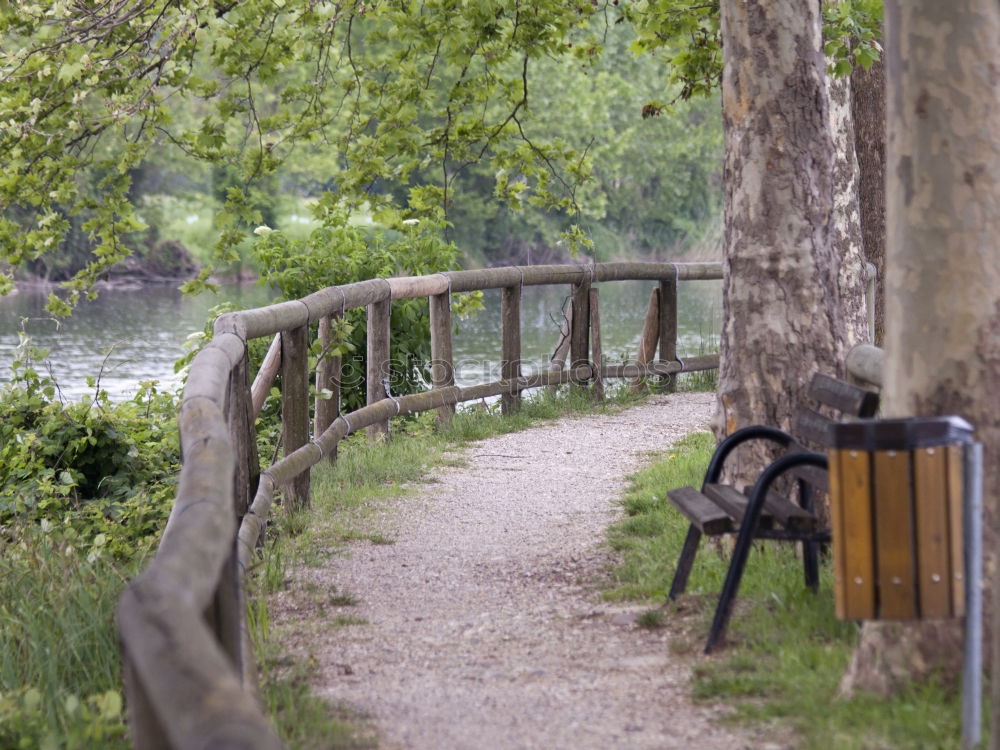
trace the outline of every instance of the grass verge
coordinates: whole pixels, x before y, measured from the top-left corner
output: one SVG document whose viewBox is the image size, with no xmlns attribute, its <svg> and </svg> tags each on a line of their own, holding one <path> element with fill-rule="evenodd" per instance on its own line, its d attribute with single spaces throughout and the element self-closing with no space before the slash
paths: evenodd
<svg viewBox="0 0 1000 750">
<path fill-rule="evenodd" d="M 838 685 L 849 661 L 857 635 L 857 625 L 836 621 L 833 610 L 832 577 L 828 564 L 822 571 L 819 595 L 808 593 L 793 545 L 769 542 L 755 545 L 746 568 L 726 647 L 710 658 L 700 654 L 728 565 L 728 556 L 704 541 L 691 574 L 687 593 L 669 608 L 651 608 L 646 626 L 667 625 L 678 634 L 671 645 L 674 651 L 699 654 L 692 685 L 694 698 L 734 706 L 729 721 L 770 723 L 778 734 L 795 733 L 795 747 L 805 750 L 838 750 L 959 748 L 960 744 L 960 710 L 958 697 L 933 684 L 914 688 L 889 700 L 863 694 L 849 700 L 838 697 Z M 623 501 L 627 516 L 609 531 L 610 545 L 622 555 L 606 595 L 615 599 L 637 599 L 660 605 L 666 596 L 687 528 L 687 522 L 666 500 L 666 490 L 685 485 L 699 486 L 715 443 L 709 434 L 703 433 L 686 437 L 657 462 L 636 474 Z"/>
<path fill-rule="evenodd" d="M 114 606 L 125 581 L 140 570 L 141 559 L 118 564 L 107 556 L 87 556 L 52 530 L 24 528 L 16 543 L 0 544 L 0 748 L 127 748 L 120 678 L 121 667 L 118 642 L 113 623 Z"/>
</svg>

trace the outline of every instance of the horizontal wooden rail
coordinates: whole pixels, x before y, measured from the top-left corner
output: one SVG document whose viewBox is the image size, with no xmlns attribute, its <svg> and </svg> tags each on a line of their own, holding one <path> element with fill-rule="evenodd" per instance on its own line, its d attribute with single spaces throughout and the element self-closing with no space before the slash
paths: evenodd
<svg viewBox="0 0 1000 750">
<path fill-rule="evenodd" d="M 721 263 L 629 262 L 510 267 L 362 281 L 321 290 L 301 299 L 219 316 L 212 340 L 193 359 L 178 415 L 183 457 L 176 500 L 156 555 L 145 571 L 127 586 L 119 601 L 117 616 L 123 651 L 131 736 L 135 747 L 173 749 L 231 747 L 271 750 L 282 746 L 253 697 L 256 678 L 247 632 L 243 585 L 278 490 L 284 487 L 296 503 L 307 503 L 310 467 L 335 454 L 340 441 L 355 431 L 389 423 L 389 419 L 434 409 L 445 420 L 459 403 L 501 396 L 508 408 L 516 408 L 518 395 L 528 389 L 619 378 L 661 377 L 718 367 L 718 355 L 679 359 L 676 355 L 676 296 L 678 280 L 721 279 Z M 331 407 L 315 423 L 318 434 L 309 436 L 307 351 L 311 325 L 323 322 L 319 335 L 324 346 L 329 345 L 330 319 L 358 308 L 376 310 L 382 322 L 369 329 L 369 351 L 381 360 L 369 373 L 369 404 L 347 415 Z M 503 289 L 505 315 L 502 380 L 462 388 L 454 384 L 450 307 L 451 294 L 493 288 Z M 388 350 L 387 312 L 393 299 L 429 298 L 433 362 L 431 391 L 395 397 L 372 373 L 382 375 Z M 602 362 L 596 282 L 649 279 L 660 283 L 647 316 L 642 362 L 610 365 Z M 550 370 L 523 376 L 520 361 L 520 290 L 524 285 L 571 284 L 576 310 L 569 311 Z M 279 372 L 282 382 L 285 456 L 261 472 L 253 425 Z M 274 337 L 251 387 L 247 342 L 258 337 Z M 339 379 L 339 364 L 318 371 L 318 383 Z M 568 348 L 572 361 L 563 366 Z M 659 358 L 652 360 L 658 342 Z"/>
<path fill-rule="evenodd" d="M 585 265 L 576 264 L 508 267 L 477 270 L 444 272 L 421 277 L 402 277 L 394 279 L 373 279 L 324 289 L 297 300 L 239 312 L 229 313 L 222 317 L 235 316 L 242 321 L 247 339 L 273 335 L 281 331 L 318 322 L 322 317 L 382 301 L 423 297 L 447 291 L 454 293 L 517 286 L 588 283 L 631 280 L 716 280 L 722 278 L 721 263 L 614 262 Z M 423 293 L 425 289 L 441 289 Z"/>
</svg>

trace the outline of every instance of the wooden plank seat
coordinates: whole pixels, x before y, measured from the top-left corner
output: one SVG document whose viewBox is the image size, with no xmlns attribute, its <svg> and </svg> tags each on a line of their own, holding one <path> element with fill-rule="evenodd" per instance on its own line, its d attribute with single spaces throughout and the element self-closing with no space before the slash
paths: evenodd
<svg viewBox="0 0 1000 750">
<path fill-rule="evenodd" d="M 827 491 L 826 454 L 811 449 L 825 450 L 830 444 L 831 425 L 837 420 L 872 417 L 879 407 L 876 393 L 818 373 L 811 382 L 808 394 L 817 407 L 827 409 L 830 417 L 813 408 L 802 408 L 796 414 L 792 434 L 770 426 L 758 425 L 740 429 L 720 442 L 711 459 L 700 491 L 692 487 L 683 487 L 667 492 L 669 500 L 689 521 L 690 525 L 676 568 L 669 595 L 671 601 L 684 591 L 702 536 L 736 535 L 737 539 L 704 652 L 709 654 L 724 635 L 752 542 L 760 538 L 802 543 L 805 584 L 814 591 L 818 589 L 819 571 L 818 557 L 819 545 L 830 543 L 830 532 L 813 512 L 814 497 Z M 719 482 L 727 457 L 740 445 L 752 440 L 768 440 L 784 449 L 784 453 L 764 469 L 753 486 L 741 490 Z M 792 476 L 797 492 L 797 502 L 772 489 L 772 484 L 787 474 Z"/>
</svg>

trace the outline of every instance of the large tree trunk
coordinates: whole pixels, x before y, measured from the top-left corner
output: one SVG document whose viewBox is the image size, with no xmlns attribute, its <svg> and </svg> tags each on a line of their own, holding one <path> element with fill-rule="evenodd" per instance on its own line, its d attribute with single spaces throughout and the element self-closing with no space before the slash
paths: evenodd
<svg viewBox="0 0 1000 750">
<path fill-rule="evenodd" d="M 887 416 L 959 414 L 971 419 L 986 450 L 985 479 L 987 574 L 996 575 L 998 496 L 1000 488 L 1000 274 L 996 245 L 1000 234 L 1000 71 L 995 61 L 1000 29 L 1000 5 L 994 0 L 886 0 L 886 61 L 888 78 L 886 367 L 883 409 Z M 951 680 L 958 676 L 962 643 L 957 622 L 931 621 L 919 624 L 866 624 L 843 686 L 846 692 L 861 688 L 889 694 L 908 682 L 937 674 Z M 994 717 L 1000 714 L 1000 680 L 994 680 Z M 1000 743 L 1000 732 L 994 732 L 994 748 Z"/>
<path fill-rule="evenodd" d="M 832 240 L 835 253 L 840 263 L 838 275 L 841 303 L 845 320 L 845 340 L 848 347 L 869 340 L 865 298 L 865 259 L 863 247 L 859 206 L 859 171 L 855 148 L 855 132 L 852 113 L 852 94 L 849 77 L 834 78 L 828 75 L 829 119 L 833 150 L 834 208 L 832 227 Z"/>
<path fill-rule="evenodd" d="M 829 234 L 833 207 L 833 180 L 824 59 L 820 47 L 819 4 L 790 0 L 740 0 L 721 3 L 724 67 L 722 92 L 725 145 L 724 323 L 721 339 L 721 359 L 717 426 L 727 434 L 744 425 L 760 422 L 787 428 L 814 371 L 835 373 L 842 369 L 845 325 L 840 303 L 837 257 Z M 735 479 L 749 475 L 741 460 L 734 470 Z"/>
<path fill-rule="evenodd" d="M 851 74 L 851 104 L 855 137 L 855 148 L 859 169 L 858 190 L 862 239 L 865 258 L 876 267 L 875 343 L 881 347 L 884 342 L 885 273 L 885 74 L 882 60 L 874 63 L 868 71 L 857 65 Z"/>
</svg>

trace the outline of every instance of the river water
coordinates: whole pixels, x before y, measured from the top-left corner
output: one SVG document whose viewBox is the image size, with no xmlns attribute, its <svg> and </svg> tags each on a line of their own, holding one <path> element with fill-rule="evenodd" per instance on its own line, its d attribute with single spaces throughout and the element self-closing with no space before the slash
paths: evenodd
<svg viewBox="0 0 1000 750">
<path fill-rule="evenodd" d="M 105 290 L 96 300 L 83 302 L 71 318 L 57 322 L 45 314 L 46 293 L 25 289 L 0 300 L 0 383 L 9 381 L 10 367 L 18 342 L 18 332 L 23 329 L 37 346 L 49 350 L 50 369 L 65 399 L 74 399 L 93 392 L 86 379 L 93 376 L 117 400 L 134 394 L 140 381 L 157 380 L 163 388 L 178 388 L 181 378 L 174 373 L 174 362 L 184 354 L 188 335 L 201 331 L 212 307 L 226 301 L 245 308 L 268 304 L 273 296 L 267 289 L 252 284 L 223 286 L 218 293 L 186 298 L 171 285 L 155 284 L 132 290 Z M 484 292 L 484 310 L 469 319 L 456 321 L 454 352 L 458 385 L 471 385 L 499 378 L 500 347 L 500 290 Z M 634 359 L 648 299 L 655 282 L 618 282 L 599 284 L 604 358 L 612 362 Z M 525 375 L 545 367 L 559 338 L 558 328 L 569 287 L 524 287 L 522 299 L 522 347 Z M 680 282 L 678 354 L 683 357 L 714 350 L 720 328 L 721 308 L 721 282 Z"/>
</svg>

